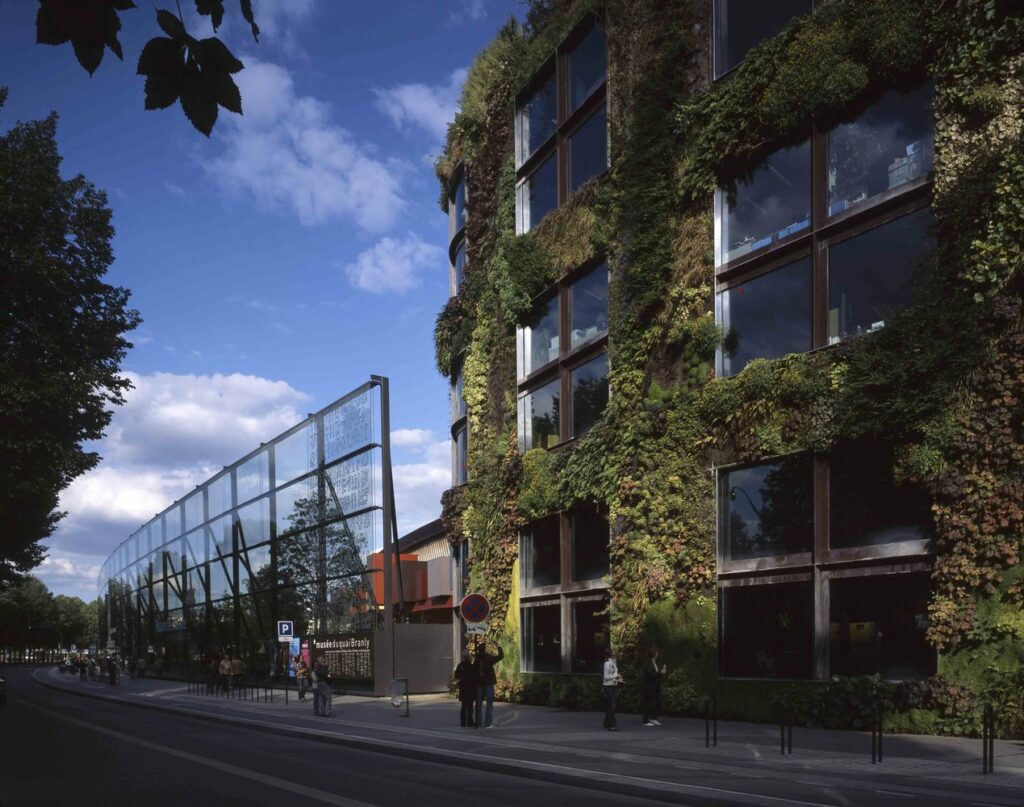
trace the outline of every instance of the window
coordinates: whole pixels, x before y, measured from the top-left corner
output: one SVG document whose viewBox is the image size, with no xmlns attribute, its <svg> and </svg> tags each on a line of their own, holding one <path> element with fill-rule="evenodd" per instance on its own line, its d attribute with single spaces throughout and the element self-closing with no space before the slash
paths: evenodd
<svg viewBox="0 0 1024 807">
<path fill-rule="evenodd" d="M 811 0 L 731 0 L 715 0 L 714 6 L 715 40 L 715 77 L 719 78 L 741 62 L 750 49 L 762 41 L 778 34 L 795 17 L 811 11 Z"/>
<path fill-rule="evenodd" d="M 608 169 L 607 116 L 604 101 L 606 93 L 606 36 L 600 22 L 589 16 L 558 46 L 555 53 L 517 98 L 515 127 L 517 180 L 516 217 L 517 233 L 526 233 L 589 179 L 604 173 Z"/>
<path fill-rule="evenodd" d="M 774 359 L 791 353 L 807 352 L 812 346 L 812 273 L 811 258 L 804 257 L 766 273 L 732 285 L 717 296 L 718 320 L 727 335 L 719 352 L 719 375 L 726 376 L 737 374 L 754 358 Z"/>
<path fill-rule="evenodd" d="M 459 231 L 465 226 L 466 220 L 466 187 L 464 174 L 459 170 L 456 186 L 451 200 L 455 231 Z"/>
<path fill-rule="evenodd" d="M 466 246 L 464 238 L 459 241 L 456 249 L 453 263 L 454 271 L 454 292 L 458 293 L 461 288 L 464 277 L 465 266 L 466 262 Z"/>
<path fill-rule="evenodd" d="M 926 640 L 928 605 L 930 593 L 929 574 L 920 572 L 834 579 L 830 580 L 830 666 L 833 674 L 848 676 L 879 675 L 888 680 L 923 679 L 936 673 L 936 653 Z"/>
<path fill-rule="evenodd" d="M 464 425 L 457 429 L 454 436 L 456 465 L 455 466 L 455 484 L 460 485 L 465 484 L 468 480 L 467 457 L 468 445 L 467 436 L 467 427 Z"/>
<path fill-rule="evenodd" d="M 464 396 L 464 386 L 463 373 L 460 371 L 457 375 L 452 391 L 452 407 L 453 421 L 461 418 L 467 416 L 467 408 Z"/>
<path fill-rule="evenodd" d="M 598 420 L 605 408 L 609 397 L 608 364 L 605 348 L 607 333 L 608 269 L 603 263 L 570 276 L 556 287 L 553 295 L 542 299 L 529 322 L 517 329 L 517 363 L 520 382 L 519 413 L 520 445 L 523 451 L 538 447 L 551 447 L 563 440 L 584 434 Z M 567 412 L 559 403 L 563 401 L 571 402 Z"/>
<path fill-rule="evenodd" d="M 529 672 L 561 672 L 561 609 L 559 603 L 524 607 L 522 614 L 522 640 L 523 670 Z"/>
<path fill-rule="evenodd" d="M 605 649 L 610 646 L 610 626 L 607 599 L 589 599 L 572 602 L 573 632 L 572 673 L 602 674 Z"/>
<path fill-rule="evenodd" d="M 746 177 L 719 188 L 715 201 L 716 319 L 728 335 L 719 353 L 718 372 L 727 376 L 741 372 L 750 361 L 820 348 L 881 329 L 897 313 L 913 304 L 918 288 L 926 281 L 934 256 L 930 206 L 932 157 L 931 110 L 932 87 L 928 83 L 907 92 L 887 92 L 850 121 L 835 126 L 828 132 L 815 128 L 806 142 L 776 151 Z"/>
<path fill-rule="evenodd" d="M 557 514 L 534 522 L 529 531 L 522 537 L 521 563 L 523 587 L 529 589 L 560 584 L 561 579 L 560 528 L 560 518 Z"/>
<path fill-rule="evenodd" d="M 448 202 L 449 216 L 449 252 L 451 267 L 451 295 L 459 294 L 464 277 L 467 253 L 466 235 L 467 209 L 467 195 L 465 168 L 460 164 L 453 173 L 449 190 Z"/>
<path fill-rule="evenodd" d="M 807 454 L 797 454 L 772 462 L 728 471 L 720 474 L 722 512 L 720 519 L 720 546 L 722 560 L 735 560 L 810 552 L 813 547 L 813 483 L 811 461 Z"/>
<path fill-rule="evenodd" d="M 808 580 L 773 584 L 731 586 L 721 589 L 722 638 L 721 655 L 722 672 L 725 676 L 791 679 L 809 678 L 812 672 L 813 626 L 813 585 Z"/>
<path fill-rule="evenodd" d="M 607 518 L 601 515 L 595 506 L 589 503 L 583 503 L 576 506 L 571 516 L 572 544 L 572 581 L 598 580 L 609 574 L 609 547 L 610 533 Z"/>
</svg>

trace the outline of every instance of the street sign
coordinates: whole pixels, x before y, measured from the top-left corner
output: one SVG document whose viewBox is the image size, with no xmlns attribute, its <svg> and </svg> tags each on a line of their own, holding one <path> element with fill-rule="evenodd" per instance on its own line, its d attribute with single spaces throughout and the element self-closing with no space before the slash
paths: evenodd
<svg viewBox="0 0 1024 807">
<path fill-rule="evenodd" d="M 73 643 L 71 645 L 71 652 L 77 652 L 77 644 Z"/>
<path fill-rule="evenodd" d="M 279 642 L 288 642 L 290 643 L 293 638 L 293 622 L 290 620 L 280 620 L 277 622 L 278 634 L 278 638 Z"/>
<path fill-rule="evenodd" d="M 472 593 L 465 596 L 461 602 L 460 607 L 460 613 L 463 619 L 468 623 L 480 623 L 485 621 L 489 615 L 490 609 L 489 601 L 484 595 L 477 593 Z"/>
<path fill-rule="evenodd" d="M 486 635 L 488 630 L 488 624 L 485 622 L 479 622 L 477 623 L 471 623 L 467 625 L 466 632 L 467 636 Z"/>
</svg>

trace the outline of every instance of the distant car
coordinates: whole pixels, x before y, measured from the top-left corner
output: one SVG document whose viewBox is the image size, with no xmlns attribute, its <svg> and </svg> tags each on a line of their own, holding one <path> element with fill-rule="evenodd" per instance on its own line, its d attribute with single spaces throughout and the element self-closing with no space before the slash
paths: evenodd
<svg viewBox="0 0 1024 807">
<path fill-rule="evenodd" d="M 0 678 L 0 706 L 6 705 L 7 700 L 7 696 L 6 683 L 4 678 Z"/>
</svg>

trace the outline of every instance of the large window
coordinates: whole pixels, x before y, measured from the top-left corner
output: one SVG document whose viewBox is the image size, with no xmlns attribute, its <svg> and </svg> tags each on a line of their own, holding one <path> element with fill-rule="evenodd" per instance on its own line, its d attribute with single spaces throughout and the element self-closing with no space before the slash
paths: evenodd
<svg viewBox="0 0 1024 807">
<path fill-rule="evenodd" d="M 517 330 L 517 361 L 519 380 L 519 434 L 522 451 L 542 447 L 549 448 L 564 440 L 584 434 L 600 417 L 606 406 L 609 395 L 607 355 L 605 351 L 607 333 L 608 269 L 604 263 L 571 275 L 537 303 L 532 318 Z"/>
<path fill-rule="evenodd" d="M 453 173 L 449 187 L 448 201 L 449 209 L 449 252 L 451 267 L 450 283 L 452 295 L 458 294 L 464 278 L 467 254 L 466 230 L 467 216 L 467 191 L 465 166 L 459 165 Z"/>
<path fill-rule="evenodd" d="M 795 17 L 811 11 L 811 0 L 714 0 L 714 22 L 715 38 L 714 57 L 716 78 L 720 77 L 742 61 L 750 49 L 762 41 L 778 34 Z"/>
<path fill-rule="evenodd" d="M 553 55 L 517 98 L 515 127 L 517 180 L 517 233 L 526 233 L 585 182 L 605 172 L 608 167 L 607 116 L 604 102 L 606 78 L 606 39 L 601 22 L 591 17 L 583 21 L 558 47 Z"/>
<path fill-rule="evenodd" d="M 454 435 L 455 465 L 455 484 L 460 485 L 465 484 L 468 480 L 468 470 L 467 466 L 468 454 L 468 427 L 464 424 L 457 428 Z"/>
<path fill-rule="evenodd" d="M 520 537 L 520 593 L 523 634 L 522 658 L 524 671 L 600 673 L 604 650 L 608 645 L 608 603 L 603 579 L 609 571 L 609 525 L 606 515 L 591 503 L 580 502 L 567 511 L 534 521 Z"/>
<path fill-rule="evenodd" d="M 715 202 L 717 287 L 716 318 L 727 334 L 719 355 L 718 372 L 724 376 L 739 373 L 753 358 L 772 358 L 822 347 L 881 329 L 895 314 L 912 305 L 922 284 L 927 283 L 934 256 L 930 211 L 930 171 L 932 167 L 931 85 L 923 85 L 909 92 L 887 92 L 853 119 L 826 132 L 815 128 L 808 141 L 776 151 L 747 176 L 719 188 Z"/>
<path fill-rule="evenodd" d="M 721 589 L 722 646 L 721 651 L 722 673 L 726 676 L 794 679 L 811 677 L 813 649 L 813 588 L 810 580 L 759 585 L 730 586 Z"/>
</svg>

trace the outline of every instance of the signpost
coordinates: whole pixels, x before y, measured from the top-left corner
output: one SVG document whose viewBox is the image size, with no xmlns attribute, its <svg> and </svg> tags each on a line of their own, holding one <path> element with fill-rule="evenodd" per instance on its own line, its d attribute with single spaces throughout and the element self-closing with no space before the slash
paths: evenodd
<svg viewBox="0 0 1024 807">
<path fill-rule="evenodd" d="M 490 609 L 490 603 L 484 595 L 477 593 L 472 593 L 465 596 L 460 604 L 460 613 L 464 621 L 470 625 L 484 623 L 489 615 Z"/>
<path fill-rule="evenodd" d="M 294 637 L 293 621 L 289 620 L 277 620 L 278 641 L 281 642 L 284 659 L 284 668 L 283 672 L 285 695 L 285 703 L 288 704 L 288 686 L 291 666 L 290 659 L 290 654 L 291 644 Z"/>
<path fill-rule="evenodd" d="M 293 628 L 293 622 L 290 620 L 280 620 L 277 622 L 278 638 L 279 642 L 286 642 L 290 643 L 294 635 Z"/>
</svg>

